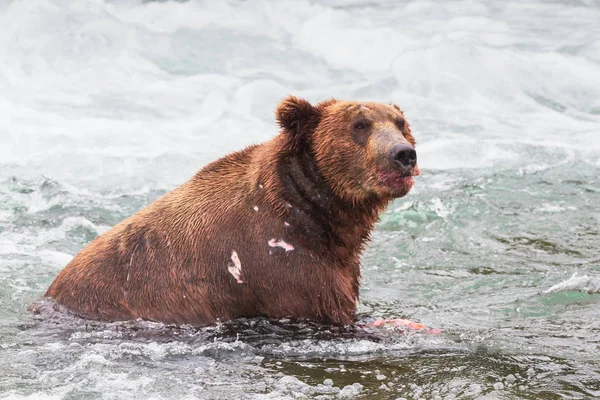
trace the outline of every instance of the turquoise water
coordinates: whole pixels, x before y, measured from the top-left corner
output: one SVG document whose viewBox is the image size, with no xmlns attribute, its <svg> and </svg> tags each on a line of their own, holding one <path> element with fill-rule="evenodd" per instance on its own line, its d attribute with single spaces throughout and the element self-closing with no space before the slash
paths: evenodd
<svg viewBox="0 0 600 400">
<path fill-rule="evenodd" d="M 0 5 L 0 140 L 0 398 L 59 399 L 183 398 L 216 399 L 362 398 L 367 399 L 600 399 L 600 79 L 600 6 L 592 1 L 502 2 L 323 2 L 106 2 L 98 0 L 73 3 L 54 1 L 13 2 Z M 405 110 L 416 137 L 422 175 L 409 195 L 394 202 L 380 220 L 364 258 L 359 318 L 407 318 L 444 330 L 437 335 L 379 329 L 332 328 L 294 321 L 244 320 L 209 328 L 173 327 L 148 322 L 106 323 L 76 320 L 60 313 L 46 320 L 33 317 L 25 307 L 41 296 L 59 271 L 88 241 L 182 182 L 209 161 L 248 144 L 266 140 L 278 132 L 272 117 L 275 104 L 289 92 L 316 101 L 331 97 L 393 101 Z"/>
</svg>

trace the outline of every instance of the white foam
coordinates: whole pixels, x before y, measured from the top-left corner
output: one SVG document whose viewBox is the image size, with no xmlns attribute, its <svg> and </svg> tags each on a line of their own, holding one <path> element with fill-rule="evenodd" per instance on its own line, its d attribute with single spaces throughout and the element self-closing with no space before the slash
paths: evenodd
<svg viewBox="0 0 600 400">
<path fill-rule="evenodd" d="M 566 291 L 579 291 L 593 293 L 600 293 L 600 278 L 596 277 L 590 277 L 586 275 L 580 276 L 574 273 L 570 278 L 551 287 L 542 293 L 550 293 Z"/>
<path fill-rule="evenodd" d="M 78 187 L 109 188 L 117 186 L 170 188 L 191 176 L 203 163 L 240 147 L 272 137 L 277 131 L 272 116 L 276 102 L 291 92 L 317 101 L 334 96 L 397 102 L 406 111 L 418 141 L 422 169 L 478 168 L 535 164 L 521 148 L 527 144 L 574 149 L 580 159 L 599 162 L 600 94 L 600 69 L 595 51 L 599 42 L 581 32 L 571 36 L 573 21 L 579 26 L 592 26 L 600 17 L 598 9 L 568 5 L 569 19 L 562 18 L 564 5 L 552 4 L 543 19 L 523 20 L 523 7 L 531 14 L 543 6 L 496 7 L 490 2 L 411 2 L 393 7 L 336 7 L 304 1 L 259 7 L 244 3 L 147 2 L 101 2 L 70 3 L 38 2 L 12 2 L 0 10 L 0 25 L 4 27 L 0 43 L 0 139 L 0 159 L 42 173 L 47 172 Z M 535 33 L 546 24 L 554 28 L 545 35 Z"/>
<path fill-rule="evenodd" d="M 209 161 L 250 144 L 270 139 L 279 132 L 272 115 L 277 102 L 291 93 L 316 101 L 332 97 L 395 102 L 405 111 L 415 136 L 425 187 L 439 189 L 456 186 L 456 173 L 428 175 L 427 170 L 510 168 L 528 174 L 577 162 L 600 168 L 600 41 L 597 36 L 600 9 L 589 2 L 406 1 L 388 2 L 351 0 L 254 2 L 224 1 L 82 1 L 33 0 L 2 2 L 0 8 L 0 178 L 4 183 L 14 175 L 20 180 L 50 176 L 61 185 L 46 191 L 37 186 L 29 195 L 8 189 L 0 194 L 7 205 L 0 210 L 0 248 L 2 272 L 27 274 L 10 280 L 9 301 L 28 299 L 43 293 L 40 275 L 48 276 L 71 260 L 69 232 L 83 230 L 86 236 L 99 234 L 108 229 L 95 219 L 59 215 L 50 227 L 34 225 L 58 206 L 86 206 L 85 216 L 100 201 L 104 210 L 123 212 L 118 205 L 122 195 L 139 196 L 159 190 L 169 190 L 186 180 Z M 237 371 L 247 366 L 236 357 L 236 371 L 222 365 L 207 375 L 203 369 L 185 368 L 188 358 L 201 363 L 203 353 L 256 353 L 245 344 L 120 343 L 121 332 L 111 329 L 79 332 L 69 337 L 67 346 L 34 346 L 14 358 L 14 367 L 34 365 L 33 379 L 8 377 L 7 398 L 63 398 L 89 389 L 110 398 L 162 397 L 162 387 L 172 388 L 170 371 L 157 366 L 181 364 L 177 396 L 240 398 L 258 378 Z M 265 353 L 285 357 L 369 357 L 373 354 L 414 349 L 414 343 L 313 340 L 287 342 L 264 347 Z M 547 289 L 546 293 L 574 290 L 600 292 L 600 280 L 590 272 L 583 276 L 576 275 Z M 305 390 L 313 396 L 332 394 L 326 388 L 278 379 L 269 397 L 291 396 Z M 416 207 L 449 219 L 456 210 L 453 201 L 435 198 L 399 206 L 401 210 Z M 571 211 L 569 204 L 543 202 L 533 211 L 548 216 Z M 273 247 L 263 244 L 275 257 L 291 247 L 274 237 Z M 427 347 L 435 347 L 437 339 L 427 338 Z M 79 340 L 86 344 L 75 350 L 70 346 Z M 474 385 L 474 398 L 485 388 Z M 339 392 L 354 395 L 356 390 L 348 388 Z M 23 347 L 9 340 L 10 349 Z M 421 245 L 433 237 L 425 234 Z"/>
</svg>

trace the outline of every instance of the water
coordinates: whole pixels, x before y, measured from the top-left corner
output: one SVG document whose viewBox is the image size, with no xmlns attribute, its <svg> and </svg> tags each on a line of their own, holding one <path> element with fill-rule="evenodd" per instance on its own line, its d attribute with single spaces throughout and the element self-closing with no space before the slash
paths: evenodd
<svg viewBox="0 0 600 400">
<path fill-rule="evenodd" d="M 505 2 L 486 1 L 412 2 L 352 1 L 298 2 L 276 1 L 173 2 L 33 0 L 0 3 L 0 344 L 0 398 L 35 399 L 199 398 L 204 399 L 376 398 L 381 399 L 585 399 L 600 398 L 600 137 L 600 3 L 594 0 Z M 332 328 L 294 321 L 247 320 L 199 330 L 145 322 L 91 323 L 60 315 L 44 320 L 33 317 L 25 307 L 41 296 L 61 268 L 91 239 L 182 182 L 211 159 L 275 135 L 273 108 L 288 92 L 315 101 L 332 97 L 396 102 L 405 110 L 417 139 L 422 176 L 409 196 L 396 201 L 382 218 L 363 261 L 360 318 L 409 318 L 444 331 L 438 335 L 371 329 Z"/>
</svg>

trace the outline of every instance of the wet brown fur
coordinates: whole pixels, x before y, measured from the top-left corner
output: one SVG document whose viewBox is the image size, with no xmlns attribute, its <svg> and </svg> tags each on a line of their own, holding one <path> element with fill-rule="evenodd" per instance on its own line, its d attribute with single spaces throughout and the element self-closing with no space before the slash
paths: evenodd
<svg viewBox="0 0 600 400">
<path fill-rule="evenodd" d="M 265 316 L 306 318 L 329 323 L 353 324 L 360 280 L 359 257 L 380 213 L 394 196 L 373 182 L 369 150 L 349 139 L 348 131 L 358 103 L 330 100 L 313 106 L 301 99 L 290 97 L 279 104 L 276 114 L 283 131 L 271 140 L 229 155 L 206 166 L 190 180 L 92 241 L 61 272 L 45 294 L 81 316 L 106 320 L 148 319 L 169 323 L 203 325 L 239 317 Z M 375 112 L 399 118 L 402 114 L 399 108 L 375 103 L 361 103 Z M 240 284 L 228 270 L 234 250 L 241 264 Z M 267 245 L 270 239 L 283 240 L 295 247 L 292 251 Z M 403 135 L 415 145 L 407 123 Z"/>
</svg>

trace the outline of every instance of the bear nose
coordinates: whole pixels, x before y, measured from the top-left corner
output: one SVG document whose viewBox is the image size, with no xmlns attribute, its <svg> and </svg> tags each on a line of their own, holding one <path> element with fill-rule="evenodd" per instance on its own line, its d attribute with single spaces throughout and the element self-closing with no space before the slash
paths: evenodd
<svg viewBox="0 0 600 400">
<path fill-rule="evenodd" d="M 417 155 L 415 150 L 413 146 L 409 144 L 397 144 L 392 147 L 390 153 L 393 161 L 402 167 L 415 167 L 417 159 Z"/>
</svg>

